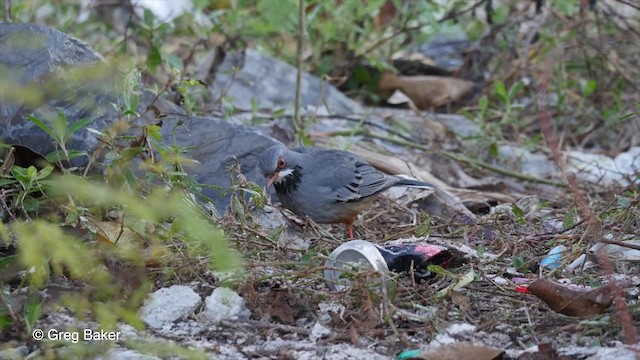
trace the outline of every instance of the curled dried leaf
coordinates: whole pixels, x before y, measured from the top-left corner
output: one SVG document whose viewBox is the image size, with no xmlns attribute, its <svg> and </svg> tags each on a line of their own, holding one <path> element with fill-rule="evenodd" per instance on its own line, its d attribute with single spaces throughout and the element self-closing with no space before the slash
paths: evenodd
<svg viewBox="0 0 640 360">
<path fill-rule="evenodd" d="M 502 349 L 481 346 L 466 342 L 458 342 L 439 346 L 423 352 L 416 356 L 410 357 L 407 359 L 434 360 L 457 360 L 470 359 L 471 353 L 473 359 L 482 360 L 494 360 L 501 359 L 504 352 Z"/>
<path fill-rule="evenodd" d="M 612 293 L 609 286 L 604 286 L 590 290 L 582 290 L 558 284 L 546 279 L 538 279 L 528 286 L 529 292 L 542 300 L 553 310 L 557 312 L 568 316 L 585 317 L 600 314 L 610 307 L 613 301 Z"/>
</svg>

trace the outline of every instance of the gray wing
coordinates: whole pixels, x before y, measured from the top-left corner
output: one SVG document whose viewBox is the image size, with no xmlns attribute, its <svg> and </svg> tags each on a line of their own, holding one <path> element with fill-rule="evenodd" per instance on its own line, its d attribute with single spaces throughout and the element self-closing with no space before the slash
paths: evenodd
<svg viewBox="0 0 640 360">
<path fill-rule="evenodd" d="M 399 181 L 398 178 L 385 175 L 363 160 L 352 154 L 344 151 L 315 148 L 304 148 L 301 152 L 307 154 L 314 159 L 313 163 L 315 168 L 310 171 L 325 174 L 322 176 L 314 176 L 315 186 L 328 188 L 335 196 L 335 200 L 339 202 L 356 202 L 367 197 L 374 195 L 394 185 Z"/>
</svg>

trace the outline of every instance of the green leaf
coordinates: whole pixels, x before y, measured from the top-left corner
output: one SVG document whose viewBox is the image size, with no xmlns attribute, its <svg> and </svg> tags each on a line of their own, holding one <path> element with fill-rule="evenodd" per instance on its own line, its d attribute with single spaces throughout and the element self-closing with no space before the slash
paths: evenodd
<svg viewBox="0 0 640 360">
<path fill-rule="evenodd" d="M 469 284 L 475 280 L 475 271 L 471 270 L 461 277 L 457 279 L 456 283 L 450 285 L 445 288 L 440 290 L 436 293 L 436 297 L 441 298 L 447 295 L 453 290 L 458 290 L 464 287 Z"/>
<path fill-rule="evenodd" d="M 582 84 L 582 93 L 583 97 L 587 97 L 591 95 L 596 89 L 597 88 L 597 84 L 595 80 L 591 79 Z"/>
<path fill-rule="evenodd" d="M 166 61 L 169 66 L 173 69 L 175 69 L 181 71 L 184 69 L 182 60 L 173 54 L 168 54 L 165 58 Z"/>
<path fill-rule="evenodd" d="M 38 320 L 42 312 L 42 302 L 36 300 L 30 299 L 24 306 L 24 319 L 27 326 L 28 332 L 32 332 L 31 331 Z"/>
<path fill-rule="evenodd" d="M 93 119 L 82 119 L 75 122 L 69 126 L 65 135 L 65 141 L 73 135 L 77 131 L 86 127 L 93 122 Z"/>
<path fill-rule="evenodd" d="M 511 99 L 515 97 L 515 96 L 519 94 L 523 87 L 523 84 L 519 81 L 515 83 L 514 83 L 509 90 L 508 94 L 508 98 Z"/>
<path fill-rule="evenodd" d="M 457 290 L 461 289 L 471 283 L 475 280 L 475 271 L 471 270 L 464 275 L 463 275 L 453 287 L 453 290 Z"/>
<path fill-rule="evenodd" d="M 299 134 L 300 138 L 301 141 L 303 146 L 311 146 L 313 145 L 313 141 L 312 140 L 306 133 L 303 132 Z"/>
<path fill-rule="evenodd" d="M 53 130 L 57 137 L 54 138 L 60 143 L 63 144 L 66 142 L 66 137 L 68 125 L 67 114 L 61 109 L 58 110 L 58 115 L 55 122 L 54 121 L 54 126 Z"/>
<path fill-rule="evenodd" d="M 0 258 L 0 269 L 3 268 L 5 268 L 11 265 L 12 264 L 17 262 L 17 255 L 12 255 L 8 256 Z"/>
<path fill-rule="evenodd" d="M 494 158 L 497 158 L 499 154 L 498 147 L 496 142 L 492 142 L 489 146 L 488 151 L 490 156 Z"/>
<path fill-rule="evenodd" d="M 617 201 L 618 205 L 622 206 L 620 207 L 628 208 L 631 204 L 630 200 L 626 197 L 622 196 L 618 196 Z"/>
<path fill-rule="evenodd" d="M 273 244 L 277 244 L 281 236 L 284 232 L 285 228 L 284 225 L 281 225 L 272 230 L 268 235 L 268 240 Z"/>
<path fill-rule="evenodd" d="M 27 170 L 27 175 L 29 180 L 31 181 L 36 179 L 38 171 L 34 166 L 29 166 L 29 168 Z"/>
<path fill-rule="evenodd" d="M 522 257 L 517 256 L 513 258 L 512 262 L 512 266 L 516 268 L 519 271 L 521 271 L 521 269 L 525 268 L 525 263 Z"/>
<path fill-rule="evenodd" d="M 442 266 L 438 265 L 433 265 L 433 264 L 427 266 L 427 270 L 435 274 L 436 274 L 448 277 L 454 277 L 454 274 L 443 268 Z"/>
<path fill-rule="evenodd" d="M 22 205 L 25 211 L 30 212 L 36 212 L 41 206 L 42 205 L 42 201 L 32 197 L 28 197 L 23 200 Z"/>
<path fill-rule="evenodd" d="M 0 186 L 4 186 L 8 185 L 15 184 L 17 181 L 13 179 L 0 179 Z"/>
<path fill-rule="evenodd" d="M 165 23 L 167 22 L 163 23 L 162 23 L 155 28 L 155 31 L 161 34 L 168 34 L 172 32 L 173 30 L 173 28 L 170 23 Z"/>
<path fill-rule="evenodd" d="M 274 119 L 278 119 L 282 117 L 284 114 L 285 113 L 285 109 L 283 108 L 281 109 L 279 109 L 272 112 L 272 116 Z"/>
<path fill-rule="evenodd" d="M 147 60 L 147 64 L 152 72 L 156 72 L 155 71 L 157 67 L 162 61 L 162 57 L 160 51 L 157 46 L 152 46 L 149 53 Z"/>
<path fill-rule="evenodd" d="M 576 215 L 576 211 L 575 206 L 571 206 L 567 211 L 564 217 L 563 221 L 563 225 L 564 229 L 566 229 L 570 228 L 575 225 Z"/>
<path fill-rule="evenodd" d="M 496 94 L 502 101 L 506 103 L 508 102 L 508 98 L 506 89 L 505 84 L 501 81 L 497 81 L 494 85 L 494 89 L 496 93 Z"/>
<path fill-rule="evenodd" d="M 87 157 L 89 156 L 87 152 L 86 151 L 72 150 L 68 150 L 67 152 L 68 156 L 65 156 L 65 154 L 61 152 L 55 151 L 46 155 L 45 158 L 48 162 L 53 163 L 57 163 L 59 159 L 64 160 L 70 160 L 72 159 L 86 156 Z"/>
<path fill-rule="evenodd" d="M 483 118 L 486 113 L 488 108 L 489 102 L 489 101 L 486 95 L 480 98 L 478 102 L 480 109 L 480 113 Z"/>
<path fill-rule="evenodd" d="M 514 204 L 511 204 L 511 209 L 513 214 L 516 218 L 520 224 L 525 224 L 524 214 L 523 210 Z"/>
<path fill-rule="evenodd" d="M 484 245 L 480 244 L 479 244 L 476 249 L 477 255 L 480 259 L 481 258 L 484 256 L 486 250 Z"/>
<path fill-rule="evenodd" d="M 147 125 L 146 128 L 147 136 L 157 141 L 159 141 L 162 139 L 162 135 L 160 131 L 160 126 L 156 125 Z"/>
<path fill-rule="evenodd" d="M 633 117 L 639 114 L 635 112 L 630 112 L 632 113 L 628 113 L 623 115 L 618 118 L 618 120 L 624 120 L 628 118 Z"/>
<path fill-rule="evenodd" d="M 145 8 L 143 13 L 144 21 L 148 28 L 152 28 L 154 24 L 155 17 L 152 11 L 148 9 Z"/>
<path fill-rule="evenodd" d="M 49 176 L 52 172 L 54 168 L 53 166 L 49 165 L 48 165 L 39 171 L 35 177 L 36 180 L 40 180 L 44 179 Z"/>
<path fill-rule="evenodd" d="M 52 139 L 57 140 L 56 136 L 50 128 L 43 122 L 39 119 L 33 116 L 29 115 L 28 114 L 28 119 L 35 124 L 49 135 Z"/>
<path fill-rule="evenodd" d="M 430 216 L 426 213 L 420 213 L 421 223 L 416 232 L 418 236 L 423 237 L 428 237 L 430 236 L 431 226 L 432 222 Z"/>
<path fill-rule="evenodd" d="M 27 174 L 27 169 L 17 166 L 14 165 L 11 170 L 11 172 L 15 179 L 19 182 L 24 185 L 24 184 L 29 182 L 29 178 Z"/>
</svg>

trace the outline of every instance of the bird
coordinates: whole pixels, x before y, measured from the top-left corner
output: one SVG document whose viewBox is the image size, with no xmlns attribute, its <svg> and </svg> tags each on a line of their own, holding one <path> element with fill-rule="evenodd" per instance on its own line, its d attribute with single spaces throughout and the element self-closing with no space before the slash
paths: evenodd
<svg viewBox="0 0 640 360">
<path fill-rule="evenodd" d="M 259 169 L 266 180 L 266 190 L 273 186 L 278 198 L 283 206 L 302 218 L 307 217 L 317 223 L 345 223 L 349 239 L 353 239 L 353 224 L 358 214 L 371 205 L 381 192 L 391 187 L 400 186 L 428 189 L 434 189 L 434 185 L 401 175 L 388 175 L 379 171 L 367 162 L 356 155 L 347 151 L 317 147 L 299 147 L 290 149 L 283 144 L 276 144 L 265 150 L 258 162 Z"/>
</svg>

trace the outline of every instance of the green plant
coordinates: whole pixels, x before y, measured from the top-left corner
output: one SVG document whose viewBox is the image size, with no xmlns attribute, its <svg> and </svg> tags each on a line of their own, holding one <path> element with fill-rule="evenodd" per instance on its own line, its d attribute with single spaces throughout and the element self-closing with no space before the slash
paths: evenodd
<svg viewBox="0 0 640 360">
<path fill-rule="evenodd" d="M 60 109 L 56 118 L 49 122 L 50 126 L 48 126 L 45 122 L 34 116 L 28 114 L 27 118 L 51 137 L 62 150 L 62 154 L 56 151 L 46 155 L 46 159 L 51 162 L 55 162 L 62 165 L 62 161 L 66 161 L 83 156 L 88 156 L 87 152 L 75 151 L 67 149 L 67 143 L 73 134 L 82 129 L 87 127 L 93 120 L 91 119 L 82 119 L 70 124 L 69 123 L 65 112 Z"/>
<path fill-rule="evenodd" d="M 17 193 L 15 197 L 15 204 L 22 209 L 25 213 L 30 212 L 37 211 L 42 201 L 33 195 L 37 193 L 40 194 L 45 190 L 46 181 L 43 181 L 53 172 L 53 166 L 49 165 L 38 171 L 33 165 L 26 169 L 15 165 L 11 169 L 11 173 L 16 182 L 17 181 L 21 188 Z"/>
</svg>

